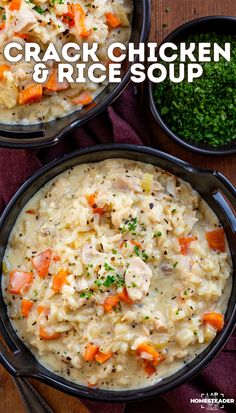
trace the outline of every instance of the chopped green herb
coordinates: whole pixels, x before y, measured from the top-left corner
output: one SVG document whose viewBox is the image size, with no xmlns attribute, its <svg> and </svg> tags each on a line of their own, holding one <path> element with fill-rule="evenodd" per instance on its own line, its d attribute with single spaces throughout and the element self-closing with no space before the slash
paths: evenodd
<svg viewBox="0 0 236 413">
<path fill-rule="evenodd" d="M 147 261 L 149 257 L 148 256 L 144 250 L 142 253 L 142 257 L 144 261 Z"/>
<path fill-rule="evenodd" d="M 116 280 L 114 276 L 108 275 L 106 279 L 103 284 L 105 287 L 109 287 L 113 284 L 114 284 Z"/>
<path fill-rule="evenodd" d="M 129 220 L 126 220 L 124 223 L 124 224 L 121 228 L 122 233 L 128 232 L 132 232 L 134 234 L 135 229 L 136 231 L 138 221 L 137 218 L 133 218 Z"/>
<path fill-rule="evenodd" d="M 178 262 L 175 262 L 173 265 L 173 266 L 175 269 L 178 264 Z"/>
<path fill-rule="evenodd" d="M 154 233 L 153 238 L 161 237 L 162 236 L 162 232 L 158 231 Z"/>
<path fill-rule="evenodd" d="M 115 271 L 115 269 L 109 265 L 109 264 L 105 262 L 104 265 L 105 270 L 108 271 Z"/>
<path fill-rule="evenodd" d="M 208 32 L 191 36 L 185 40 L 187 45 L 191 43 L 209 43 L 213 45 L 215 43 L 224 48 L 226 42 L 231 44 L 231 62 L 227 62 L 222 56 L 218 62 L 201 62 L 203 69 L 203 75 L 192 82 L 185 80 L 179 83 L 172 82 L 168 79 L 156 86 L 154 94 L 157 106 L 161 116 L 171 130 L 180 137 L 197 144 L 205 144 L 214 148 L 218 148 L 222 147 L 228 143 L 236 140 L 236 91 L 235 84 L 236 62 L 236 36 L 216 34 Z M 179 71 L 179 58 L 176 62 L 176 66 L 177 74 Z M 196 59 L 199 57 L 195 55 Z"/>
<path fill-rule="evenodd" d="M 86 298 L 86 300 L 90 299 L 93 294 L 93 291 L 89 290 L 87 291 L 85 291 L 80 294 L 80 298 Z"/>
<path fill-rule="evenodd" d="M 102 281 L 99 280 L 95 280 L 95 284 L 99 287 L 103 284 Z"/>
<path fill-rule="evenodd" d="M 134 251 L 137 256 L 141 255 L 140 254 L 138 246 L 135 245 L 134 247 Z"/>
<path fill-rule="evenodd" d="M 38 6 L 36 6 L 33 8 L 37 13 L 41 14 L 44 14 L 45 10 Z"/>
</svg>

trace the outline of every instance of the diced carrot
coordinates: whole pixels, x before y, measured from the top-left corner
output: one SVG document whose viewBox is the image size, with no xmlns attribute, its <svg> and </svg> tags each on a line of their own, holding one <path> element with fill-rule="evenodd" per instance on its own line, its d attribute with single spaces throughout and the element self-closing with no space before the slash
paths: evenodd
<svg viewBox="0 0 236 413">
<path fill-rule="evenodd" d="M 206 238 L 210 247 L 211 248 L 218 251 L 223 252 L 225 252 L 226 247 L 225 244 L 225 234 L 223 228 L 220 228 L 215 230 L 207 232 L 206 233 Z"/>
<path fill-rule="evenodd" d="M 99 352 L 95 355 L 95 359 L 98 363 L 102 364 L 112 357 L 113 354 L 111 352 L 107 353 L 104 353 L 100 351 L 97 351 Z"/>
<path fill-rule="evenodd" d="M 30 209 L 24 212 L 26 212 L 26 213 L 34 215 L 38 213 L 37 212 L 35 209 Z"/>
<path fill-rule="evenodd" d="M 87 198 L 88 203 L 91 208 L 93 208 L 95 205 L 96 198 L 96 194 L 90 194 L 92 195 L 88 195 Z"/>
<path fill-rule="evenodd" d="M 104 212 L 103 208 L 93 208 L 93 212 L 98 214 L 102 215 Z"/>
<path fill-rule="evenodd" d="M 15 294 L 23 294 L 23 293 L 28 291 L 30 287 L 33 280 L 33 274 L 30 272 L 25 272 L 16 270 L 11 272 L 10 271 L 9 291 L 10 293 Z"/>
<path fill-rule="evenodd" d="M 6 64 L 2 64 L 1 66 L 0 64 L 0 80 L 3 80 L 4 78 L 4 74 L 6 71 L 10 71 L 11 69 L 11 67 L 10 66 Z"/>
<path fill-rule="evenodd" d="M 222 314 L 214 312 L 208 312 L 210 313 L 205 313 L 203 316 L 203 322 L 209 324 L 219 332 L 223 329 L 224 325 L 224 317 Z"/>
<path fill-rule="evenodd" d="M 34 303 L 32 301 L 25 299 L 23 299 L 21 305 L 21 312 L 23 316 L 23 317 L 27 318 L 32 307 Z"/>
<path fill-rule="evenodd" d="M 49 333 L 45 328 L 41 326 L 39 329 L 39 335 L 41 339 L 46 340 L 52 340 L 60 338 L 61 334 L 59 332 Z"/>
<path fill-rule="evenodd" d="M 92 383 L 88 381 L 87 383 L 88 387 L 92 388 L 96 387 L 96 384 Z"/>
<path fill-rule="evenodd" d="M 54 69 L 50 75 L 45 85 L 44 84 L 44 89 L 45 89 L 50 92 L 56 92 L 68 89 L 69 85 L 67 81 L 65 81 L 61 83 L 59 83 L 58 78 L 58 69 Z"/>
<path fill-rule="evenodd" d="M 197 238 L 194 236 L 190 236 L 192 237 L 182 237 L 178 239 L 179 241 L 179 242 L 181 249 L 180 253 L 183 255 L 187 255 L 188 249 L 189 246 L 191 242 L 196 240 Z"/>
<path fill-rule="evenodd" d="M 116 307 L 119 301 L 119 296 L 117 295 L 113 296 L 108 296 L 105 300 L 103 304 L 103 305 L 105 312 L 111 312 L 114 308 L 115 307 Z"/>
<path fill-rule="evenodd" d="M 19 93 L 19 104 L 21 105 L 36 102 L 40 101 L 42 97 L 43 90 L 42 85 L 38 84 L 33 84 L 27 87 Z"/>
<path fill-rule="evenodd" d="M 139 242 L 135 240 L 130 240 L 130 243 L 133 245 L 138 246 L 136 247 L 141 248 L 142 246 L 143 245 Z"/>
<path fill-rule="evenodd" d="M 83 356 L 85 361 L 91 361 L 95 359 L 95 357 L 99 350 L 99 348 L 93 344 L 89 343 L 88 344 L 85 351 L 84 356 Z"/>
<path fill-rule="evenodd" d="M 48 307 L 42 306 L 44 305 L 39 305 L 37 311 L 38 311 L 38 315 L 44 314 L 45 316 L 49 315 L 50 311 L 50 308 Z"/>
<path fill-rule="evenodd" d="M 87 30 L 86 25 L 86 21 L 85 23 L 86 18 L 86 14 L 81 5 L 79 4 L 71 4 L 74 16 L 75 26 L 75 27 L 78 33 L 82 38 L 86 38 L 87 37 L 91 34 L 91 30 Z"/>
<path fill-rule="evenodd" d="M 53 257 L 53 261 L 57 262 L 61 260 L 60 256 L 56 255 L 54 256 Z"/>
<path fill-rule="evenodd" d="M 92 194 L 87 196 L 87 200 L 89 204 L 89 205 L 93 210 L 94 213 L 103 214 L 104 211 L 103 208 L 98 208 L 96 205 L 96 194 Z"/>
<path fill-rule="evenodd" d="M 118 292 L 118 295 L 119 299 L 123 301 L 128 304 L 133 304 L 133 302 L 129 296 L 127 290 L 125 286 L 122 290 L 123 291 Z"/>
<path fill-rule="evenodd" d="M 5 22 L 2 22 L 0 25 L 0 30 L 3 30 L 5 27 L 6 26 Z"/>
<path fill-rule="evenodd" d="M 151 363 L 147 362 L 145 362 L 144 365 L 144 369 L 148 376 L 151 376 L 156 373 L 156 369 Z"/>
<path fill-rule="evenodd" d="M 68 272 L 66 270 L 62 269 L 58 272 L 58 274 L 54 276 L 53 281 L 52 288 L 54 292 L 59 293 L 64 285 L 67 284 L 68 284 L 67 278 Z"/>
<path fill-rule="evenodd" d="M 25 40 L 29 40 L 29 35 L 24 33 L 15 33 L 14 36 L 20 38 L 24 39 Z"/>
<path fill-rule="evenodd" d="M 165 356 L 163 354 L 159 353 L 158 352 L 158 357 L 152 361 L 151 360 L 151 364 L 155 367 L 161 362 L 164 360 L 165 360 Z"/>
<path fill-rule="evenodd" d="M 11 0 L 9 7 L 9 8 L 11 11 L 18 10 L 22 7 L 21 6 L 22 0 Z"/>
<path fill-rule="evenodd" d="M 52 250 L 48 249 L 31 259 L 34 267 L 38 273 L 39 277 L 41 278 L 45 278 L 48 274 L 48 272 L 51 260 L 51 251 Z"/>
<path fill-rule="evenodd" d="M 137 355 L 141 355 L 141 353 L 146 353 L 152 356 L 153 360 L 158 360 L 160 356 L 160 353 L 157 351 L 155 349 L 151 344 L 144 342 L 138 346 L 138 347 L 136 351 Z"/>
<path fill-rule="evenodd" d="M 106 18 L 107 25 L 108 23 L 112 28 L 116 28 L 120 26 L 121 24 L 121 22 L 119 18 L 114 14 L 110 12 L 109 12 L 105 14 Z"/>
<path fill-rule="evenodd" d="M 72 103 L 77 104 L 84 106 L 88 105 L 93 101 L 93 97 L 91 95 L 88 91 L 83 91 L 85 92 L 80 93 L 80 95 L 76 98 L 71 99 Z"/>
</svg>

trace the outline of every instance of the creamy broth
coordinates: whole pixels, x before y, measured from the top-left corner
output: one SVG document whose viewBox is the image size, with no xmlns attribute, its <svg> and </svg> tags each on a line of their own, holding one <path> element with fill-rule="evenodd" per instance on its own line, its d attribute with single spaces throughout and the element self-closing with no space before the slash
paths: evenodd
<svg viewBox="0 0 236 413">
<path fill-rule="evenodd" d="M 222 329 L 231 287 L 232 264 L 224 232 L 213 211 L 190 185 L 171 174 L 151 165 L 122 159 L 113 159 L 98 163 L 80 165 L 65 172 L 48 183 L 34 195 L 21 212 L 12 230 L 4 258 L 2 286 L 10 320 L 18 335 L 42 364 L 59 375 L 87 386 L 120 390 L 146 387 L 159 381 L 177 371 L 203 351 Z"/>
<path fill-rule="evenodd" d="M 109 60 L 107 52 L 109 45 L 115 42 L 127 44 L 131 36 L 132 0 L 92 0 L 88 2 L 84 0 L 73 0 L 69 2 L 62 0 L 16 0 L 6 1 L 0 1 L 0 119 L 0 123 L 15 124 L 31 124 L 50 121 L 64 116 L 92 103 L 94 98 L 107 86 L 107 80 L 101 84 L 90 81 L 87 74 L 88 68 L 94 63 L 91 58 L 85 65 L 85 75 L 86 82 L 74 83 L 61 83 L 57 81 L 58 73 L 56 64 L 52 61 L 46 63 L 49 74 L 46 82 L 42 85 L 34 83 L 32 76 L 35 64 L 34 60 L 28 63 L 23 60 L 12 64 L 5 60 L 3 54 L 4 47 L 10 42 L 18 42 L 23 48 L 27 42 L 34 42 L 40 45 L 42 56 L 49 44 L 53 43 L 60 57 L 62 63 L 66 63 L 61 56 L 62 46 L 70 42 L 75 43 L 82 48 L 85 41 L 91 47 L 94 42 L 98 44 L 97 58 L 105 67 L 109 67 Z M 83 64 L 83 55 L 78 62 L 73 63 L 74 74 L 73 79 L 77 78 L 76 64 Z"/>
</svg>

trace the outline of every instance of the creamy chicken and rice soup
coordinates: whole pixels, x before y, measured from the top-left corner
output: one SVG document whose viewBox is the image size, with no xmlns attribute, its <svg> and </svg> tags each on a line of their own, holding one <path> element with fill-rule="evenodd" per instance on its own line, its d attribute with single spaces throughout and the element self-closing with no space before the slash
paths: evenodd
<svg viewBox="0 0 236 413">
<path fill-rule="evenodd" d="M 19 62 L 10 64 L 4 59 L 3 52 L 4 46 L 10 42 L 18 42 L 23 48 L 26 42 L 39 43 L 42 57 L 50 42 L 54 44 L 61 59 L 61 63 L 67 63 L 61 55 L 62 46 L 70 42 L 77 43 L 81 48 L 86 41 L 91 47 L 94 42 L 98 44 L 97 58 L 107 69 L 110 63 L 107 53 L 109 45 L 115 42 L 128 43 L 131 34 L 132 0 L 71 0 L 0 0 L 0 123 L 30 124 L 49 121 L 75 111 L 91 103 L 96 96 L 103 90 L 107 83 L 100 84 L 91 82 L 87 75 L 88 68 L 93 62 L 91 58 L 85 65 L 85 83 L 59 83 L 57 67 L 53 61 L 49 61 L 45 64 L 49 70 L 49 75 L 45 84 L 34 83 L 32 77 L 35 61 L 28 63 L 23 60 Z M 74 81 L 77 77 L 76 64 L 83 63 L 83 58 L 73 64 L 74 68 Z"/>
<path fill-rule="evenodd" d="M 38 191 L 22 210 L 12 230 L 4 257 L 2 286 L 10 320 L 18 335 L 40 362 L 57 374 L 87 386 L 119 390 L 146 387 L 177 371 L 203 350 L 223 328 L 225 312 L 231 289 L 231 260 L 224 232 L 215 214 L 199 195 L 188 183 L 152 165 L 121 159 L 113 159 L 94 164 L 84 164 L 70 169 L 51 181 Z"/>
</svg>

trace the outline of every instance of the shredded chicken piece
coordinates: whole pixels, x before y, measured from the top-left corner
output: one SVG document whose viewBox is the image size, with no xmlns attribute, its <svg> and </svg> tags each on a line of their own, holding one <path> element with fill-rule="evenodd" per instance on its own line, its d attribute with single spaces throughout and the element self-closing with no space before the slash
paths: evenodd
<svg viewBox="0 0 236 413">
<path fill-rule="evenodd" d="M 139 257 L 135 257 L 130 259 L 130 264 L 126 272 L 125 277 L 125 282 L 127 286 L 127 290 L 130 298 L 134 301 L 141 300 L 148 292 L 150 285 L 152 274 L 152 272 L 148 265 L 143 262 Z"/>
</svg>

